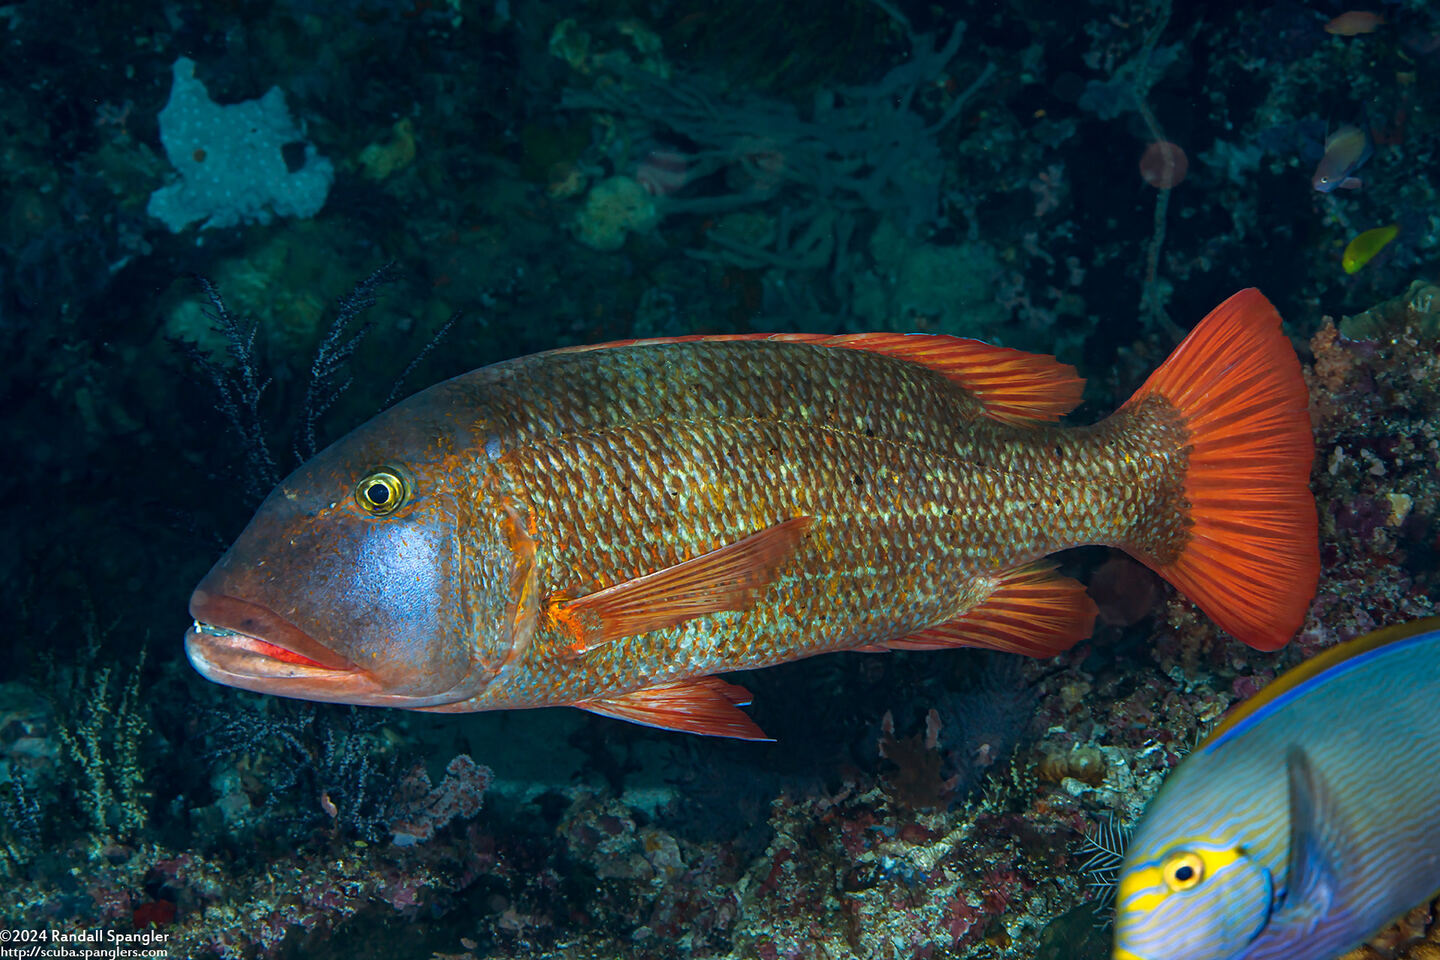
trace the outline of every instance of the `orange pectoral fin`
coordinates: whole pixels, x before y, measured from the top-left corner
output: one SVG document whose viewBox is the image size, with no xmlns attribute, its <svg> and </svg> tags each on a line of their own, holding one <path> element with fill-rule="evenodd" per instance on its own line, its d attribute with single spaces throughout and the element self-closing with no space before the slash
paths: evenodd
<svg viewBox="0 0 1440 960">
<path fill-rule="evenodd" d="M 622 637 L 640 635 L 721 611 L 746 609 L 758 591 L 773 581 L 781 564 L 790 557 L 813 519 L 807 516 L 785 520 L 751 536 L 676 565 L 617 584 L 577 599 L 553 598 L 549 605 L 549 618 L 572 636 L 571 651 L 578 656 L 600 645 Z"/>
<path fill-rule="evenodd" d="M 1037 564 L 1019 568 L 1005 575 L 987 599 L 958 618 L 882 645 L 894 649 L 909 650 L 974 647 L 1043 658 L 1060 654 L 1091 633 L 1098 609 L 1077 580 L 1055 575 L 1053 565 Z"/>
<path fill-rule="evenodd" d="M 593 713 L 668 730 L 757 741 L 770 740 L 754 722 L 737 707 L 751 703 L 748 690 L 713 677 L 702 677 L 660 685 L 615 696 L 574 702 L 573 706 Z"/>
</svg>

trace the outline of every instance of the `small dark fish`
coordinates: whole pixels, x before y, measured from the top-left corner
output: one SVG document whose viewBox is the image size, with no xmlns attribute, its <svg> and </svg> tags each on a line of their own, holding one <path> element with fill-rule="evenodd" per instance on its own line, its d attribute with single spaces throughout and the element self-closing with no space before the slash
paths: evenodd
<svg viewBox="0 0 1440 960">
<path fill-rule="evenodd" d="M 1324 152 L 1312 177 L 1312 184 L 1315 190 L 1328 193 L 1336 189 L 1358 189 L 1363 183 L 1353 175 L 1373 155 L 1373 143 L 1369 130 L 1359 126 L 1346 124 L 1327 137 Z"/>
</svg>

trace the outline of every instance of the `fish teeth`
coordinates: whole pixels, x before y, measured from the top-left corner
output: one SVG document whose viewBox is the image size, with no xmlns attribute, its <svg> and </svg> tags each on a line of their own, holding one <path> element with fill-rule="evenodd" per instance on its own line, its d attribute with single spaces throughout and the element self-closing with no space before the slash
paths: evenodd
<svg viewBox="0 0 1440 960">
<path fill-rule="evenodd" d="M 219 627 L 201 621 L 195 620 L 193 626 L 194 632 L 220 637 L 225 637 L 237 635 L 237 631 Z"/>
</svg>

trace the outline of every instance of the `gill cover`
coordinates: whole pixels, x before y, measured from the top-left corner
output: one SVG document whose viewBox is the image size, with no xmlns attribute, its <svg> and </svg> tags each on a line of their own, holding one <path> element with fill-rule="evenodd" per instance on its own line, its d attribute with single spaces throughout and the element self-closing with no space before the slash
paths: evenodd
<svg viewBox="0 0 1440 960">
<path fill-rule="evenodd" d="M 1117 895 L 1114 960 L 1228 960 L 1242 956 L 1247 947 L 1268 925 L 1273 899 L 1273 881 L 1269 871 L 1235 845 L 1197 839 L 1171 844 L 1151 859 L 1133 864 L 1125 874 Z"/>
</svg>

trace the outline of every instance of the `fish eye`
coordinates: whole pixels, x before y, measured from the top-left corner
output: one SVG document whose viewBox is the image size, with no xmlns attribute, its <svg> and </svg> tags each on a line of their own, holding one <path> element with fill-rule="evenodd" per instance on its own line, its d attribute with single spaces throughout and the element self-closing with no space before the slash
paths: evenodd
<svg viewBox="0 0 1440 960">
<path fill-rule="evenodd" d="M 357 503 L 364 512 L 375 517 L 387 516 L 405 504 L 410 498 L 412 486 L 406 473 L 396 467 L 385 466 L 375 469 L 363 477 L 355 487 L 354 495 Z"/>
<path fill-rule="evenodd" d="M 1204 863 L 1201 857 L 1194 852 L 1181 850 L 1170 854 L 1161 866 L 1162 876 L 1167 887 L 1173 892 L 1188 890 L 1199 884 L 1204 876 Z"/>
</svg>

